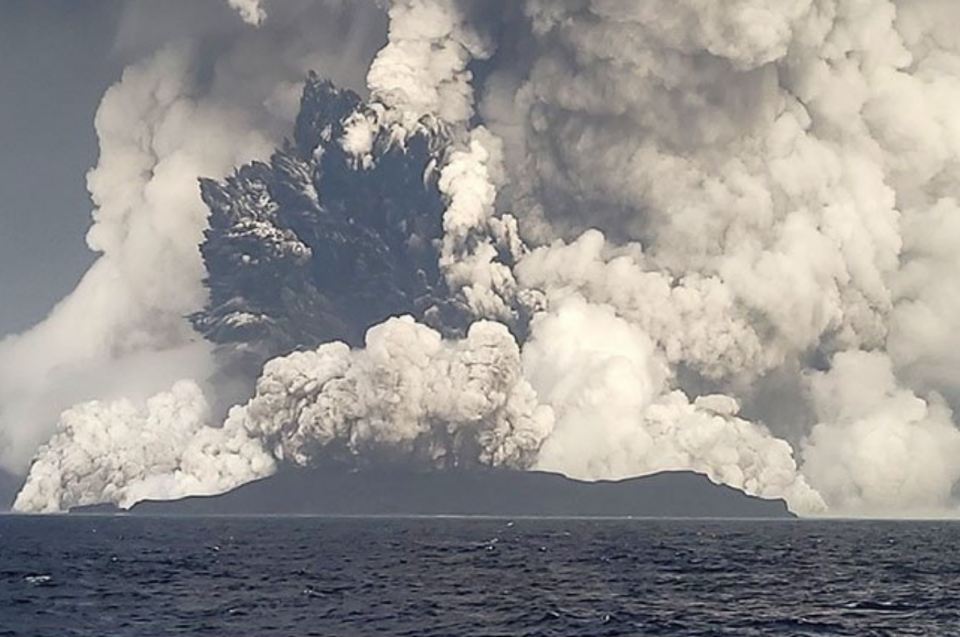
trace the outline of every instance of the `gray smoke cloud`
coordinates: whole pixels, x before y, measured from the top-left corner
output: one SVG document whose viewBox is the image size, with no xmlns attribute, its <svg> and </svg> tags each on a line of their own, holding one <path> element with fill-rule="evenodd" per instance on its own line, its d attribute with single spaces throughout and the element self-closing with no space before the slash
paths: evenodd
<svg viewBox="0 0 960 637">
<path fill-rule="evenodd" d="M 554 470 L 585 479 L 616 478 L 668 469 L 692 469 L 753 494 L 785 498 L 795 512 L 844 515 L 953 515 L 960 471 L 956 339 L 957 260 L 960 138 L 952 108 L 960 99 L 960 41 L 952 29 L 960 8 L 939 0 L 738 0 L 721 4 L 696 0 L 528 0 L 496 19 L 476 1 L 397 0 L 385 7 L 390 29 L 365 78 L 371 100 L 346 123 L 340 144 L 362 170 L 378 160 L 372 141 L 385 130 L 399 148 L 417 129 L 443 130 L 451 145 L 437 169 L 445 204 L 440 267 L 450 289 L 477 321 L 463 339 L 446 339 L 423 325 L 395 318 L 371 330 L 363 350 L 332 344 L 268 362 L 251 401 L 233 409 L 223 424 L 198 407 L 179 448 L 227 449 L 215 477 L 204 477 L 143 456 L 124 460 L 129 444 L 113 444 L 109 461 L 74 454 L 121 412 L 129 433 L 151 428 L 166 401 L 82 405 L 63 414 L 59 432 L 39 453 L 17 507 L 45 511 L 99 498 L 127 504 L 143 494 L 213 492 L 273 471 L 278 462 L 310 463 L 336 453 L 371 459 L 395 455 L 430 464 L 470 462 Z M 167 296 L 145 284 L 167 258 L 195 285 L 203 275 L 194 251 L 205 218 L 192 193 L 174 207 L 185 212 L 156 224 L 177 241 L 153 246 L 157 261 L 119 262 L 114 273 L 157 301 L 135 305 L 155 316 L 179 316 L 199 303 L 202 287 L 179 286 Z M 170 174 L 221 174 L 277 138 L 271 127 L 244 125 L 251 132 L 192 163 L 178 159 Z M 232 2 L 259 35 L 284 16 L 281 6 Z M 208 122 L 200 114 L 168 124 L 170 149 L 184 145 L 178 125 L 215 131 L 231 119 Z M 95 183 L 93 190 L 126 203 L 153 189 Z M 112 133 L 122 139 L 141 120 L 158 121 L 148 102 Z M 134 246 L 127 232 L 111 243 L 108 224 L 91 235 L 98 246 Z M 23 438 L 20 458 L 44 439 L 49 429 Z M 511 335 L 504 327 L 529 314 L 529 333 Z M 98 465 L 139 467 L 130 474 L 99 474 Z M 792 396 L 791 418 L 779 417 L 777 400 Z M 171 393 L 194 403 L 199 394 L 178 384 Z M 217 107 L 228 114 L 246 99 L 233 95 Z M 190 337 L 170 329 L 170 342 L 185 347 Z M 151 330 L 140 351 L 160 351 Z M 260 87 L 279 71 L 257 68 Z M 127 76 L 114 93 L 135 92 Z M 102 332 L 112 338 L 123 331 L 106 322 Z M 157 451 L 156 458 L 177 458 L 178 451 Z"/>
<path fill-rule="evenodd" d="M 954 271 L 936 245 L 950 232 L 955 183 L 951 126 L 943 110 L 959 86 L 946 60 L 956 59 L 956 38 L 942 34 L 941 21 L 955 18 L 957 8 L 941 2 L 827 2 L 777 3 L 744 1 L 719 5 L 697 2 L 528 2 L 526 8 L 538 46 L 523 76 L 509 69 L 490 81 L 484 108 L 490 126 L 505 139 L 511 174 L 517 174 L 512 199 L 524 236 L 559 242 L 538 250 L 518 266 L 519 278 L 559 299 L 574 294 L 609 305 L 652 337 L 673 367 L 701 378 L 698 383 L 675 375 L 674 384 L 700 391 L 704 386 L 763 403 L 748 387 L 769 377 L 796 377 L 807 393 L 808 424 L 798 433 L 801 472 L 834 512 L 878 515 L 953 509 L 954 463 L 932 449 L 952 449 L 957 431 L 939 394 L 957 396 L 948 379 L 945 286 Z M 823 387 L 848 383 L 850 362 L 864 358 L 885 371 L 858 376 L 865 389 L 837 391 L 827 408 Z M 864 393 L 879 399 L 863 414 L 848 404 Z M 919 460 L 891 467 L 907 449 Z"/>
</svg>

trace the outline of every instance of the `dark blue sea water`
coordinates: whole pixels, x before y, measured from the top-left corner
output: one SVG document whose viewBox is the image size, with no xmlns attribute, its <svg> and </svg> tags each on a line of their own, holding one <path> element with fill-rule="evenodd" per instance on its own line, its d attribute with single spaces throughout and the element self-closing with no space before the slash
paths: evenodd
<svg viewBox="0 0 960 637">
<path fill-rule="evenodd" d="M 587 636 L 616 635 L 925 635 L 960 635 L 960 525 L 943 523 L 569 520 L 244 518 L 26 517 L 0 516 L 0 635 L 35 637 L 209 635 L 232 637 L 406 635 L 412 636 L 525 635 Z"/>
</svg>

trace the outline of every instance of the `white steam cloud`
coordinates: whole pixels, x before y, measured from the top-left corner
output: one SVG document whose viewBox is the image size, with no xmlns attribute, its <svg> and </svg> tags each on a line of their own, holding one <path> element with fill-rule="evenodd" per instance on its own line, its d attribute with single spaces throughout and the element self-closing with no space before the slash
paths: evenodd
<svg viewBox="0 0 960 637">
<path fill-rule="evenodd" d="M 553 425 L 551 410 L 539 404 L 529 383 L 521 376 L 520 351 L 504 325 L 482 321 L 473 324 L 464 340 L 446 343 L 436 331 L 405 318 L 392 319 L 368 331 L 365 349 L 352 351 L 343 343 L 325 344 L 315 351 L 299 352 L 269 361 L 257 383 L 255 396 L 245 405 L 232 408 L 223 427 L 211 427 L 206 401 L 196 384 L 185 381 L 150 399 L 142 410 L 125 400 L 107 404 L 91 402 L 64 412 L 58 433 L 41 449 L 15 505 L 20 510 L 53 511 L 105 501 L 128 507 L 141 499 L 217 493 L 274 472 L 277 459 L 304 465 L 324 455 L 371 456 L 389 460 L 413 458 L 435 467 L 469 464 L 529 468 Z"/>
<path fill-rule="evenodd" d="M 555 432 L 544 443 L 537 466 L 582 479 L 617 479 L 675 469 L 691 469 L 705 474 L 718 483 L 725 483 L 755 495 L 785 498 L 793 510 L 816 514 L 825 508 L 820 496 L 799 476 L 789 443 L 772 437 L 765 428 L 735 417 L 740 407 L 734 399 L 716 395 L 699 397 L 691 403 L 684 392 L 667 387 L 668 368 L 649 337 L 637 326 L 616 315 L 612 307 L 588 303 L 577 297 L 558 303 L 551 312 L 538 315 L 523 353 L 525 372 L 541 399 L 552 406 L 557 419 Z"/>
<path fill-rule="evenodd" d="M 823 496 L 842 510 L 852 510 L 874 515 L 889 514 L 890 509 L 934 514 L 950 498 L 953 487 L 960 478 L 960 464 L 956 461 L 960 448 L 960 431 L 954 425 L 950 408 L 935 393 L 927 401 L 898 385 L 889 359 L 881 353 L 847 352 L 836 355 L 830 372 L 815 374 L 812 380 L 813 396 L 820 422 L 813 429 L 804 446 L 804 469 Z"/>
<path fill-rule="evenodd" d="M 474 110 L 472 74 L 467 65 L 474 59 L 485 59 L 493 55 L 494 43 L 469 21 L 464 10 L 466 3 L 443 0 L 391 0 L 389 10 L 390 23 L 387 44 L 374 59 L 367 77 L 374 98 L 382 103 L 409 128 L 424 116 L 434 116 L 449 124 L 462 124 L 469 120 Z"/>
<path fill-rule="evenodd" d="M 15 503 L 16 509 L 43 512 L 63 511 L 73 506 L 112 502 L 126 508 L 142 500 L 218 493 L 273 472 L 275 467 L 273 458 L 265 452 L 258 441 L 228 427 L 217 429 L 208 426 L 210 415 L 208 405 L 199 387 L 190 381 L 180 381 L 171 390 L 150 398 L 142 408 L 127 400 L 104 403 L 95 401 L 75 406 L 62 414 L 58 431 L 40 451 L 28 478 Z"/>
<path fill-rule="evenodd" d="M 521 373 L 519 348 L 503 324 L 482 321 L 474 323 L 463 341 L 443 342 L 439 333 L 408 318 L 390 319 L 368 331 L 365 349 L 353 351 L 340 342 L 324 345 L 314 352 L 295 353 L 269 362 L 257 384 L 257 393 L 249 403 L 230 412 L 226 428 L 238 423 L 255 437 L 264 440 L 278 458 L 309 465 L 315 454 L 329 452 L 390 457 L 415 456 L 432 466 L 473 464 L 527 468 L 534 462 L 539 446 L 552 430 L 552 412 L 538 404 L 534 391 Z"/>
<path fill-rule="evenodd" d="M 239 13 L 242 19 L 249 24 L 254 26 L 258 26 L 266 19 L 267 15 L 259 0 L 227 0 L 228 4 Z"/>
<path fill-rule="evenodd" d="M 957 461 L 933 449 L 953 450 L 957 429 L 937 392 L 952 402 L 958 398 L 951 365 L 949 288 L 958 274 L 949 245 L 958 186 L 956 121 L 946 110 L 959 96 L 957 39 L 940 26 L 957 17 L 958 9 L 948 2 L 772 2 L 744 0 L 720 5 L 698 2 L 527 2 L 526 9 L 537 46 L 522 74 L 507 68 L 491 79 L 482 109 L 492 130 L 504 138 L 516 210 L 523 236 L 545 244 L 517 267 L 521 283 L 544 289 L 552 303 L 575 294 L 614 307 L 618 315 L 640 327 L 664 354 L 673 374 L 671 385 L 741 396 L 774 419 L 777 412 L 751 389 L 765 379 L 790 378 L 808 387 L 804 429 L 781 432 L 800 443 L 802 474 L 834 513 L 882 515 L 952 510 Z M 823 404 L 823 386 L 842 381 L 847 361 L 888 356 L 887 373 L 864 374 L 858 381 L 872 387 L 836 392 L 829 408 Z M 864 394 L 884 398 L 863 414 L 845 404 Z M 917 453 L 916 461 L 890 466 L 905 453 Z M 822 377 L 810 364 L 838 367 Z"/>
<path fill-rule="evenodd" d="M 960 5 L 940 0 L 654 0 L 526 0 L 504 17 L 491 15 L 479 1 L 398 0 L 388 3 L 388 38 L 365 75 L 372 102 L 350 119 L 341 143 L 363 169 L 376 160 L 372 139 L 385 128 L 399 147 L 418 129 L 443 130 L 452 141 L 438 169 L 445 206 L 440 265 L 450 290 L 477 320 L 463 339 L 453 341 L 407 319 L 392 319 L 370 331 L 362 351 L 333 343 L 268 362 L 253 398 L 217 423 L 193 384 L 144 400 L 208 357 L 180 318 L 203 302 L 202 269 L 196 250 L 206 214 L 187 178 L 223 175 L 232 165 L 264 153 L 277 138 L 296 86 L 290 72 L 310 59 L 296 29 L 280 47 L 271 25 L 291 18 L 279 2 L 266 23 L 258 2 L 230 2 L 255 29 L 264 56 L 282 50 L 283 64 L 258 66 L 251 95 L 195 85 L 196 60 L 167 50 L 132 68 L 106 97 L 98 119 L 103 155 L 89 182 L 99 208 L 90 243 L 105 254 L 73 295 L 33 332 L 0 345 L 0 431 L 5 436 L 4 465 L 18 467 L 49 434 L 57 411 L 94 393 L 61 390 L 88 362 L 103 363 L 100 378 L 152 369 L 140 388 L 106 382 L 108 398 L 129 394 L 132 401 L 90 403 L 64 412 L 57 435 L 40 451 L 17 507 L 53 511 L 76 503 L 213 492 L 272 471 L 278 462 L 309 463 L 337 453 L 369 460 L 401 456 L 430 464 L 475 463 L 555 470 L 584 479 L 617 478 L 667 469 L 692 469 L 761 497 L 783 497 L 796 512 L 853 515 L 955 514 L 960 468 L 960 434 L 953 414 L 960 405 L 960 258 L 960 122 L 954 112 L 960 100 Z M 127 439 L 167 428 L 173 433 L 153 453 Z M 520 343 L 505 329 L 522 315 L 534 315 Z M 218 457 L 207 474 L 191 463 L 198 447 Z M 229 68 L 262 55 L 227 52 L 217 65 Z"/>
</svg>

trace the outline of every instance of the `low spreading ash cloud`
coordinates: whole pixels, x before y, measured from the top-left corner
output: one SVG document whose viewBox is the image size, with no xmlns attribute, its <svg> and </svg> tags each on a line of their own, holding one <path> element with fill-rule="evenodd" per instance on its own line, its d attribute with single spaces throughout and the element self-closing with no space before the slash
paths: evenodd
<svg viewBox="0 0 960 637">
<path fill-rule="evenodd" d="M 268 361 L 248 403 L 231 409 L 222 427 L 209 427 L 209 409 L 202 393 L 195 383 L 185 381 L 150 399 L 142 410 L 128 401 L 83 404 L 62 414 L 59 432 L 43 447 L 15 504 L 19 510 L 54 511 L 106 501 L 127 507 L 142 499 L 165 499 L 189 495 L 218 493 L 273 473 L 281 462 L 304 466 L 320 461 L 409 462 L 436 468 L 474 466 L 530 468 L 553 425 L 552 411 L 538 402 L 536 394 L 521 373 L 519 348 L 503 324 L 484 321 L 473 323 L 463 340 L 447 341 L 436 331 L 407 317 L 390 319 L 367 332 L 365 347 L 352 350 L 344 343 L 325 343 L 315 350 L 297 352 Z"/>
</svg>

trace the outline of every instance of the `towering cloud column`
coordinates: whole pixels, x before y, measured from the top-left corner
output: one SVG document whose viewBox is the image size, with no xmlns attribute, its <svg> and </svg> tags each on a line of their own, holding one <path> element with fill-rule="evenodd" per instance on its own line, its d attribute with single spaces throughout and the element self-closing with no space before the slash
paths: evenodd
<svg viewBox="0 0 960 637">
<path fill-rule="evenodd" d="M 762 414 L 772 429 L 803 443 L 803 471 L 834 511 L 904 511 L 912 499 L 922 509 L 950 509 L 957 462 L 929 453 L 933 477 L 884 469 L 890 457 L 870 442 L 884 435 L 883 414 L 901 413 L 903 402 L 927 406 L 896 431 L 907 448 L 932 450 L 932 439 L 949 450 L 956 429 L 936 392 L 956 404 L 947 291 L 954 262 L 941 249 L 952 232 L 951 217 L 957 188 L 955 127 L 941 109 L 956 95 L 956 39 L 937 26 L 956 17 L 956 8 L 941 2 L 653 2 L 531 2 L 525 4 L 536 46 L 527 46 L 526 70 L 499 69 L 489 81 L 481 112 L 503 137 L 523 236 L 545 244 L 517 266 L 520 282 L 543 289 L 554 302 L 574 295 L 613 307 L 616 314 L 646 332 L 669 364 L 668 383 L 690 395 L 720 391 L 745 402 L 749 413 Z M 874 396 L 898 395 L 871 414 L 836 406 L 824 412 L 817 388 L 821 370 L 863 356 L 888 360 L 889 374 L 864 374 Z M 802 401 L 792 424 L 781 424 L 782 413 L 763 391 L 772 389 Z M 912 484 L 902 499 L 881 484 Z M 829 471 L 831 457 L 853 474 Z M 852 392 L 841 392 L 838 401 L 854 400 Z"/>
<path fill-rule="evenodd" d="M 276 32 L 296 3 L 270 4 L 268 21 L 257 2 L 231 2 L 251 24 L 242 38 L 272 46 L 225 56 L 209 86 L 193 81 L 195 63 L 164 52 L 132 71 L 105 101 L 100 118 L 105 153 L 90 182 L 100 209 L 91 240 L 105 255 L 75 294 L 36 333 L 2 345 L 3 431 L 14 443 L 7 462 L 23 459 L 49 430 L 20 430 L 7 423 L 32 416 L 24 405 L 72 403 L 46 383 L 52 369 L 67 376 L 92 359 L 148 380 L 129 404 L 78 408 L 61 418 L 61 434 L 40 455 L 20 506 L 51 509 L 97 491 L 123 503 L 162 484 L 209 490 L 272 470 L 277 462 L 310 463 L 345 457 L 360 463 L 399 458 L 434 465 L 475 463 L 556 470 L 584 478 L 614 478 L 666 469 L 693 469 L 753 494 L 785 498 L 796 511 L 843 514 L 952 513 L 960 469 L 954 413 L 960 404 L 956 320 L 960 130 L 953 110 L 960 101 L 960 41 L 949 29 L 960 9 L 940 0 L 649 0 L 527 0 L 499 16 L 481 1 L 397 0 L 386 4 L 390 28 L 366 75 L 370 100 L 344 95 L 313 79 L 308 90 L 326 97 L 270 165 L 248 164 L 232 182 L 204 185 L 230 241 L 207 238 L 205 255 L 227 250 L 253 281 L 281 281 L 277 302 L 255 316 L 217 267 L 209 272 L 221 317 L 285 334 L 317 335 L 310 317 L 333 322 L 355 347 L 362 340 L 342 325 L 365 292 L 342 287 L 367 277 L 385 291 L 362 329 L 391 315 L 413 313 L 419 321 L 390 319 L 369 331 L 365 348 L 283 341 L 306 350 L 268 362 L 252 399 L 221 422 L 191 425 L 180 451 L 160 458 L 218 455 L 216 476 L 170 479 L 167 461 L 114 483 L 92 467 L 73 472 L 72 440 L 101 440 L 94 423 L 129 413 L 133 429 L 149 429 L 154 418 L 144 396 L 175 379 L 156 362 L 210 361 L 204 346 L 193 343 L 181 316 L 205 302 L 196 247 L 205 217 L 193 190 L 179 188 L 189 174 L 221 177 L 234 163 L 262 153 L 292 110 L 291 59 L 310 60 L 300 47 L 305 31 L 293 29 L 281 47 Z M 216 74 L 278 52 L 282 62 L 246 92 Z M 80 344 L 66 331 L 92 310 L 99 317 Z M 279 237 L 292 259 L 267 258 Z M 130 446 L 111 444 L 113 468 Z M 143 377 L 139 360 L 150 362 L 157 374 Z M 185 140 L 186 128 L 211 136 Z"/>
</svg>

